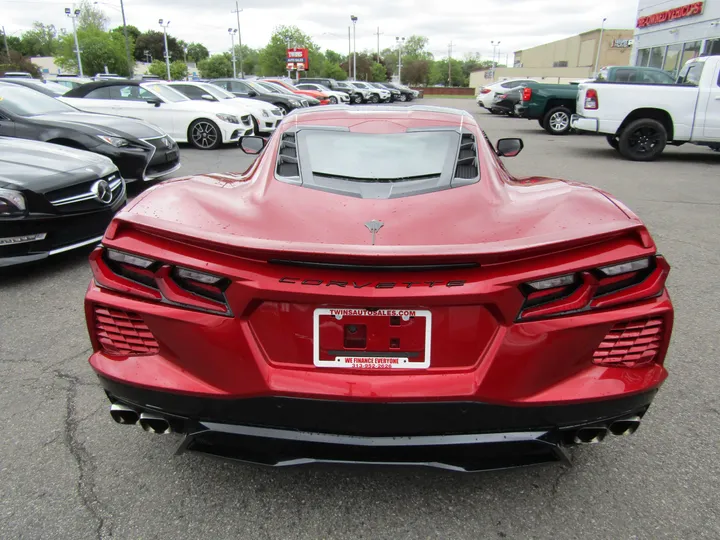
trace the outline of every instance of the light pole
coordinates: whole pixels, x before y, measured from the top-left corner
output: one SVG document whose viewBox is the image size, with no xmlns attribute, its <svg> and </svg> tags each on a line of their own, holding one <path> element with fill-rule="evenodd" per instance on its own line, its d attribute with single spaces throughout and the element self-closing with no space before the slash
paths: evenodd
<svg viewBox="0 0 720 540">
<path fill-rule="evenodd" d="M 231 52 L 233 68 L 233 78 L 237 78 L 236 62 L 236 58 L 234 46 L 234 37 L 238 29 L 228 28 L 228 32 L 231 38 Z"/>
<path fill-rule="evenodd" d="M 602 45 L 603 36 L 604 32 L 604 25 L 607 19 L 603 17 L 601 28 L 600 36 L 598 46 L 595 63 L 593 76 L 595 76 L 598 72 L 600 53 Z"/>
<path fill-rule="evenodd" d="M 7 37 L 6 31 L 4 26 L 2 26 L 2 30 L 4 39 L 4 43 L 8 64 L 10 61 L 10 54 Z"/>
<path fill-rule="evenodd" d="M 497 41 L 497 43 L 491 40 L 491 44 L 493 48 L 493 52 L 492 73 L 492 78 L 494 82 L 495 77 L 496 63 L 497 65 L 496 58 L 496 52 L 499 48 L 501 41 Z"/>
<path fill-rule="evenodd" d="M 129 45 L 129 40 L 127 32 L 127 28 L 125 15 L 124 4 L 124 0 L 120 0 L 120 10 L 122 15 L 123 25 L 123 29 L 125 46 L 126 58 L 128 66 L 129 74 L 132 78 L 134 71 L 134 62 L 131 62 L 130 52 Z M 94 4 L 104 4 L 117 10 L 117 8 L 112 5 L 105 2 L 95 1 Z"/>
<path fill-rule="evenodd" d="M 76 20 L 80 14 L 82 10 L 78 9 L 65 8 L 65 13 L 68 17 L 72 19 L 74 39 L 77 58 L 78 68 L 80 77 L 84 77 L 81 58 L 79 46 L 77 33 Z"/>
<path fill-rule="evenodd" d="M 243 60 L 242 43 L 240 25 L 240 17 L 239 19 L 240 14 L 243 10 L 239 8 L 238 2 L 236 0 L 236 9 L 234 12 L 237 16 L 237 25 L 238 39 L 240 59 L 240 76 L 242 79 L 244 72 L 243 64 L 244 58 Z"/>
<path fill-rule="evenodd" d="M 286 40 L 287 46 L 287 50 L 289 50 L 291 41 L 290 38 L 287 38 Z M 288 69 L 288 78 L 291 78 L 291 69 Z M 288 60 L 287 55 L 286 53 L 286 61 Z M 288 65 L 290 65 L 289 63 Z"/>
<path fill-rule="evenodd" d="M 356 59 L 356 23 L 359 18 L 351 14 L 351 20 L 353 24 L 353 80 L 357 80 Z"/>
<path fill-rule="evenodd" d="M 405 41 L 405 37 L 396 37 L 396 41 L 398 48 L 398 84 L 402 84 L 401 76 L 402 62 L 402 47 Z"/>
<path fill-rule="evenodd" d="M 167 75 L 167 80 L 170 81 L 171 79 L 170 67 L 169 56 L 168 44 L 167 39 L 167 28 L 171 22 L 169 20 L 164 25 L 164 20 L 160 18 L 158 22 L 161 27 L 163 27 L 164 33 L 165 58 L 166 63 Z"/>
</svg>

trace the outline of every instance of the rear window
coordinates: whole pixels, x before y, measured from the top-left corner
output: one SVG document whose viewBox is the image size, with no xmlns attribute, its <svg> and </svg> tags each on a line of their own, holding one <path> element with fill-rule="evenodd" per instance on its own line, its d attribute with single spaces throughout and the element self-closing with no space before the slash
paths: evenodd
<svg viewBox="0 0 720 540">
<path fill-rule="evenodd" d="M 704 64 L 704 62 L 693 62 L 685 65 L 685 66 L 681 71 L 678 77 L 677 84 L 697 87 L 700 81 Z"/>
</svg>

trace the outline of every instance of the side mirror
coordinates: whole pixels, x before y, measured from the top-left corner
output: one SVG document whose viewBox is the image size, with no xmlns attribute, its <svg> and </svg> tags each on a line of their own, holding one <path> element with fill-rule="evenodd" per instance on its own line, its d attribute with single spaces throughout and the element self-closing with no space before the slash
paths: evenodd
<svg viewBox="0 0 720 540">
<path fill-rule="evenodd" d="M 240 139 L 239 144 L 244 153 L 251 155 L 257 155 L 263 150 L 267 143 L 266 139 L 262 137 L 256 136 L 245 136 Z"/>
<path fill-rule="evenodd" d="M 258 93 L 253 90 L 250 90 L 247 95 L 247 96 L 251 98 L 256 97 L 257 97 Z"/>
<path fill-rule="evenodd" d="M 203 100 L 210 101 L 212 102 L 217 101 L 212 95 L 206 94 L 204 94 L 201 96 Z"/>
<path fill-rule="evenodd" d="M 496 152 L 498 156 L 510 157 L 514 157 L 518 155 L 522 150 L 524 146 L 522 139 L 518 138 L 505 138 L 503 139 L 499 139 L 496 146 L 497 150 Z"/>
<path fill-rule="evenodd" d="M 163 101 L 158 98 L 151 98 L 146 100 L 147 103 L 156 106 L 154 107 L 158 107 L 163 103 L 161 102 Z"/>
</svg>

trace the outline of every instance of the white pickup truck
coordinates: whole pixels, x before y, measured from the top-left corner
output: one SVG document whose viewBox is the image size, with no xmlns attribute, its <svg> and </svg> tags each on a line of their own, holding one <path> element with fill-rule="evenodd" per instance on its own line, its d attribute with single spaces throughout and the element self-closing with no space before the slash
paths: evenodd
<svg viewBox="0 0 720 540">
<path fill-rule="evenodd" d="M 720 150 L 720 56 L 692 58 L 683 66 L 675 85 L 652 85 L 592 82 L 579 85 L 576 114 L 572 116 L 571 124 L 574 129 L 585 132 L 605 134 L 610 145 L 626 158 L 637 161 L 650 161 L 656 158 L 668 144 L 679 146 L 687 142 L 710 147 L 715 150 Z"/>
</svg>

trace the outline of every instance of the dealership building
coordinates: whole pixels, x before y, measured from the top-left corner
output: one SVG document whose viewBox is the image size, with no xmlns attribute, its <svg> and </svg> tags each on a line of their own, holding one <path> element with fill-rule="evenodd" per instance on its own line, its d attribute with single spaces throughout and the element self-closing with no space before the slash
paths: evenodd
<svg viewBox="0 0 720 540">
<path fill-rule="evenodd" d="M 633 65 L 659 68 L 669 72 L 677 73 L 687 60 L 698 56 L 711 55 L 720 55 L 720 0 L 709 0 L 689 3 L 685 0 L 639 0 L 639 6 L 636 27 L 633 39 Z"/>
</svg>

